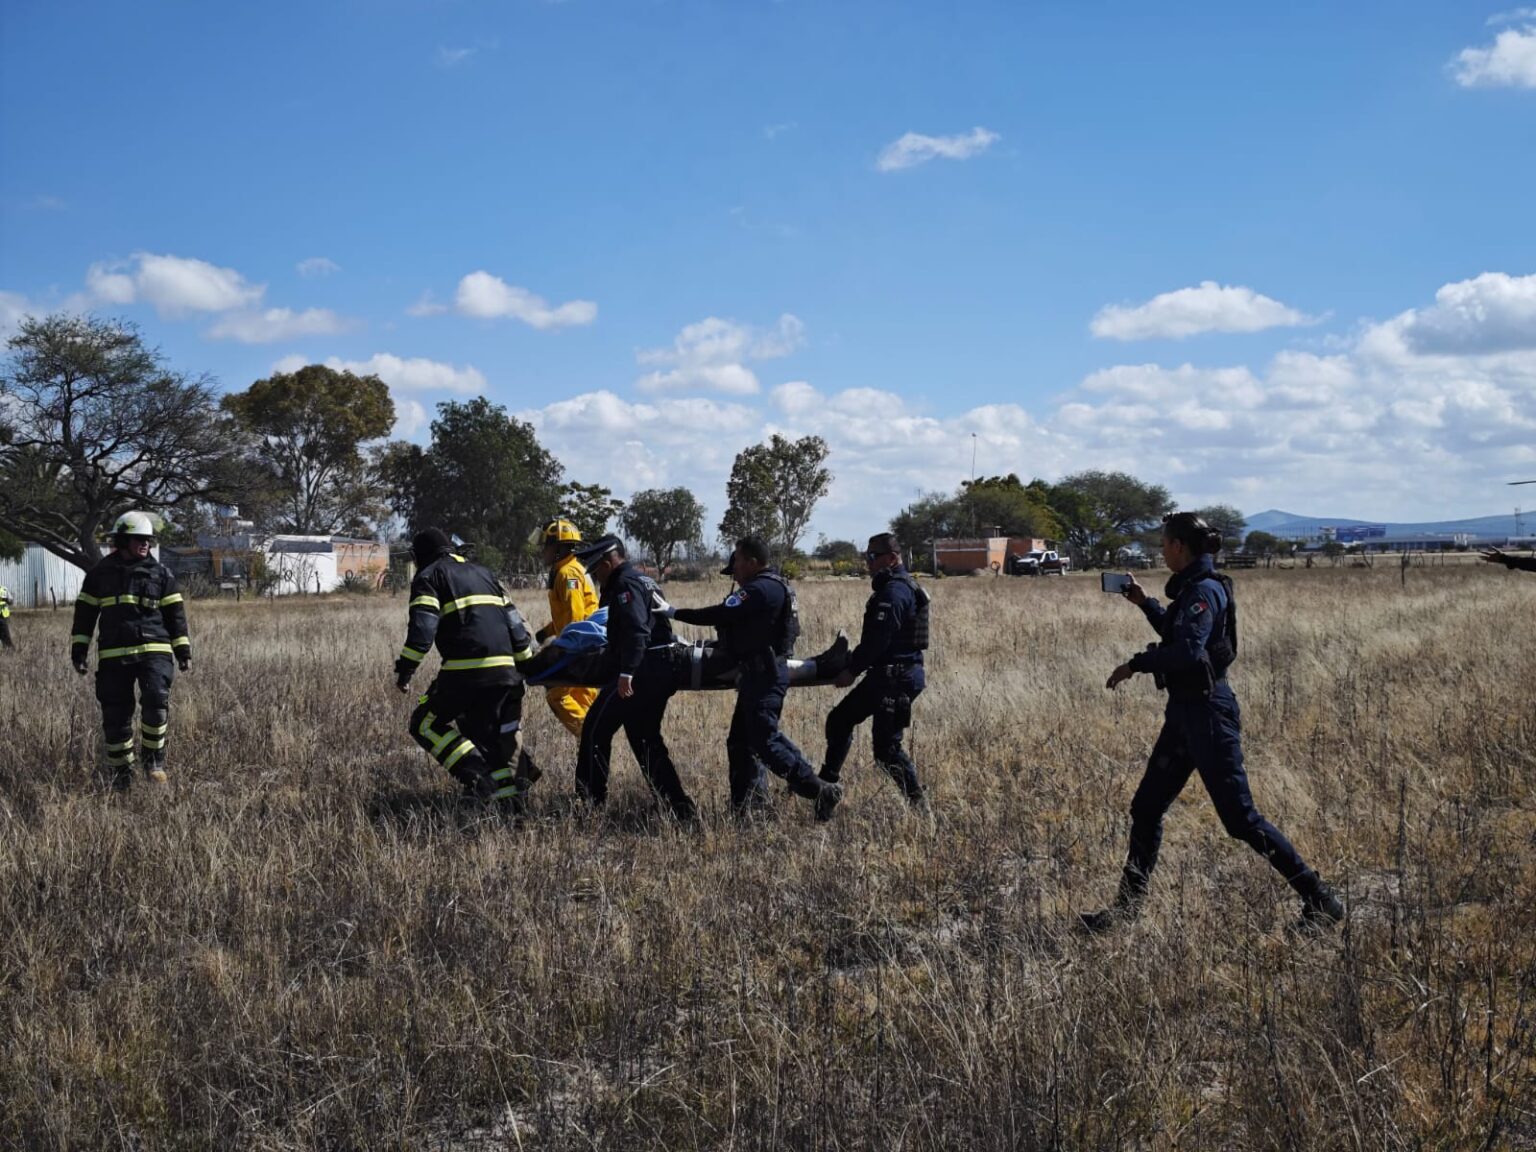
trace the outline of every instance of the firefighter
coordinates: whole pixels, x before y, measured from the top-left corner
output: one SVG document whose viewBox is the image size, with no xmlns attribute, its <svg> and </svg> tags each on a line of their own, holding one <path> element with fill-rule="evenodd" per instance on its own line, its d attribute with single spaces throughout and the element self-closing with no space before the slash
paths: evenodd
<svg viewBox="0 0 1536 1152">
<path fill-rule="evenodd" d="M 1518 557 L 1507 554 L 1497 547 L 1492 547 L 1480 553 L 1481 558 L 1484 562 L 1501 564 L 1510 570 L 1536 571 L 1536 557 Z"/>
<path fill-rule="evenodd" d="M 901 563 L 900 546 L 892 533 L 883 533 L 870 537 L 864 557 L 872 582 L 872 593 L 865 610 L 860 641 L 844 671 L 833 681 L 839 687 L 850 687 L 862 672 L 865 678 L 833 708 L 826 718 L 826 760 L 819 774 L 822 781 L 837 784 L 856 728 L 871 717 L 874 759 L 900 787 L 907 802 L 921 809 L 926 800 L 913 762 L 901 744 L 904 730 L 910 725 L 912 704 L 925 688 L 924 654 L 929 638 L 929 597 Z"/>
<path fill-rule="evenodd" d="M 535 645 L 515 607 L 491 571 L 453 552 L 447 534 L 430 527 L 413 537 L 411 549 L 417 572 L 410 589 L 408 634 L 395 666 L 396 687 L 405 694 L 414 673 L 435 643 L 441 658 L 440 670 L 411 714 L 411 737 L 461 784 L 467 798 L 516 804 L 538 774 L 526 757 L 519 755 L 523 684 L 516 665 L 534 656 Z"/>
<path fill-rule="evenodd" d="M 14 647 L 9 626 L 9 620 L 11 609 L 11 600 L 9 591 L 4 585 L 0 585 L 0 650 L 10 649 Z"/>
<path fill-rule="evenodd" d="M 768 547 L 757 537 L 739 539 L 724 573 L 732 575 L 739 587 L 720 605 L 701 608 L 664 608 L 664 613 L 680 622 L 717 627 L 719 638 L 738 666 L 737 699 L 727 740 L 731 810 L 738 816 L 748 815 L 767 806 L 768 799 L 764 766 L 785 780 L 791 792 L 812 801 L 817 821 L 827 821 L 841 798 L 841 785 L 821 781 L 798 748 L 780 730 L 780 720 L 788 683 L 787 663 L 799 633 L 796 599 L 785 578 L 771 568 Z"/>
<path fill-rule="evenodd" d="M 599 596 L 586 569 L 574 553 L 581 540 L 580 533 L 570 521 L 563 519 L 550 520 L 540 531 L 541 560 L 549 572 L 547 588 L 551 622 L 536 634 L 536 640 L 541 643 L 560 634 L 565 627 L 574 622 L 587 619 L 599 607 Z M 557 719 L 574 737 L 580 738 L 584 719 L 599 691 L 591 687 L 549 686 L 545 691 L 546 701 Z"/>
<path fill-rule="evenodd" d="M 113 530 L 114 550 L 87 573 L 75 603 L 70 659 L 77 673 L 84 675 L 93 634 L 97 640 L 96 696 L 101 705 L 106 764 L 118 787 L 130 784 L 135 760 L 135 689 L 139 714 L 138 742 L 147 779 L 164 784 L 169 696 L 177 667 L 184 672 L 190 669 L 191 653 L 184 602 L 173 573 L 150 554 L 155 540 L 155 524 L 145 512 L 129 511 L 118 517 Z"/>
</svg>

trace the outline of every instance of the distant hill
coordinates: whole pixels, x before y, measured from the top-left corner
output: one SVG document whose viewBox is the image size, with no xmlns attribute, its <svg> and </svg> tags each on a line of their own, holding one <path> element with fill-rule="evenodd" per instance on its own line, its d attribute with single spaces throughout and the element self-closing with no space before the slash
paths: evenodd
<svg viewBox="0 0 1536 1152">
<path fill-rule="evenodd" d="M 1515 518 L 1511 513 L 1455 520 L 1408 522 L 1373 521 L 1348 518 L 1304 516 L 1272 508 L 1247 518 L 1247 531 L 1264 531 L 1283 539 L 1305 536 L 1315 536 L 1321 527 L 1345 527 L 1369 524 L 1381 524 L 1389 535 L 1422 533 L 1428 535 L 1464 533 L 1482 537 L 1502 537 L 1516 534 Z M 1525 519 L 1524 532 L 1536 531 L 1536 510 Z"/>
</svg>

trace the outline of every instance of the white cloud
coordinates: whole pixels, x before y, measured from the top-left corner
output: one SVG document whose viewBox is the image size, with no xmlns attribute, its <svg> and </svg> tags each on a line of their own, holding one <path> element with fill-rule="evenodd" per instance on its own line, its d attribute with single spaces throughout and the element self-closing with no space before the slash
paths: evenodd
<svg viewBox="0 0 1536 1152">
<path fill-rule="evenodd" d="M 646 392 L 701 390 L 744 396 L 760 392 L 759 380 L 745 362 L 775 359 L 789 355 L 804 343 L 804 324 L 796 317 L 786 312 L 770 329 L 760 329 L 712 316 L 683 328 L 670 348 L 641 350 L 637 355 L 638 363 L 658 368 L 637 380 L 637 387 Z"/>
<path fill-rule="evenodd" d="M 763 132 L 765 138 L 770 142 L 776 140 L 779 136 L 798 128 L 797 122 L 787 122 L 768 125 L 764 127 Z"/>
<path fill-rule="evenodd" d="M 1536 88 L 1536 10 L 1522 9 L 1505 15 L 1508 20 L 1527 22 L 1518 28 L 1507 28 L 1499 32 L 1490 46 L 1462 49 L 1450 64 L 1455 81 L 1465 87 L 1503 87 Z"/>
<path fill-rule="evenodd" d="M 1527 21 L 1536 21 L 1536 7 L 1523 7 L 1491 15 L 1487 21 L 1488 25 L 1493 26 L 1508 23 L 1517 23 Z"/>
<path fill-rule="evenodd" d="M 4 342 L 17 332 L 23 320 L 40 312 L 24 295 L 7 291 L 0 291 L 0 342 Z"/>
<path fill-rule="evenodd" d="M 484 270 L 471 273 L 461 279 L 456 294 L 456 307 L 464 315 L 483 318 L 512 317 L 540 330 L 591 324 L 597 317 L 597 305 L 589 301 L 576 300 L 551 308 L 544 299 L 520 287 L 510 285 Z"/>
<path fill-rule="evenodd" d="M 299 312 L 284 307 L 258 311 L 243 311 L 228 313 L 219 319 L 206 333 L 210 339 L 229 339 L 248 344 L 270 343 L 309 336 L 337 334 L 353 327 L 354 323 L 327 309 L 309 309 Z"/>
<path fill-rule="evenodd" d="M 882 172 L 890 172 L 922 165 L 936 158 L 964 160 L 985 151 L 1000 138 L 998 134 L 982 127 L 975 127 L 969 132 L 951 136 L 931 136 L 908 132 L 882 150 L 876 162 L 877 169 Z"/>
<path fill-rule="evenodd" d="M 325 277 L 341 271 L 340 267 L 336 262 L 326 257 L 311 257 L 300 261 L 296 266 L 296 270 L 301 277 L 308 278 Z"/>
<path fill-rule="evenodd" d="M 444 46 L 439 46 L 434 55 L 434 61 L 441 68 L 453 68 L 466 61 L 479 50 L 473 47 L 466 47 L 452 48 Z"/>
<path fill-rule="evenodd" d="M 1418 353 L 1473 354 L 1536 348 L 1536 275 L 1513 276 L 1503 273 L 1485 273 L 1469 280 L 1448 284 L 1437 291 L 1434 305 L 1421 311 L 1406 311 L 1396 322 L 1403 339 Z"/>
<path fill-rule="evenodd" d="M 161 316 L 176 317 L 191 312 L 220 312 L 255 306 L 262 298 L 266 286 L 249 283 L 239 272 L 197 259 L 140 252 L 126 262 L 105 262 L 94 264 L 87 271 L 87 289 L 93 298 L 103 303 L 124 305 L 142 301 L 150 303 Z"/>
<path fill-rule="evenodd" d="M 1203 281 L 1197 286 L 1161 294 L 1138 306 L 1109 305 L 1099 311 L 1089 326 L 1095 337 L 1119 340 L 1178 339 L 1208 332 L 1249 333 L 1276 327 L 1298 326 L 1316 322 L 1313 318 L 1246 287 L 1221 285 L 1213 281 Z"/>
<path fill-rule="evenodd" d="M 407 314 L 413 317 L 426 317 L 446 313 L 449 309 L 447 305 L 437 302 L 433 297 L 431 291 L 423 293 L 416 303 L 406 309 Z"/>
</svg>

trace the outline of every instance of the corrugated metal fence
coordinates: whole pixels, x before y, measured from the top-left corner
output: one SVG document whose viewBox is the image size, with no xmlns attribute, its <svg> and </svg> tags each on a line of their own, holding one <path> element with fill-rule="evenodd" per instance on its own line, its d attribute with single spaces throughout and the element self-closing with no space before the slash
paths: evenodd
<svg viewBox="0 0 1536 1152">
<path fill-rule="evenodd" d="M 18 561 L 0 559 L 0 584 L 9 590 L 14 605 L 19 608 L 47 607 L 73 601 L 81 586 L 84 575 L 82 570 L 48 552 L 39 545 L 29 544 L 22 559 Z"/>
</svg>

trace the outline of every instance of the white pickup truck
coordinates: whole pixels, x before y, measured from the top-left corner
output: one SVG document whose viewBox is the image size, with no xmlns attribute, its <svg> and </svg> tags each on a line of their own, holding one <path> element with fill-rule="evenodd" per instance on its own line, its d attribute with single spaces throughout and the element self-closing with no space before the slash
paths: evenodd
<svg viewBox="0 0 1536 1152">
<path fill-rule="evenodd" d="M 1012 574 L 1033 576 L 1048 575 L 1064 575 L 1070 568 L 1070 559 L 1059 555 L 1056 550 L 1035 550 L 1023 555 L 1015 555 L 1010 558 Z"/>
</svg>

